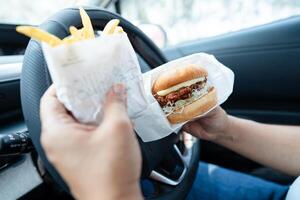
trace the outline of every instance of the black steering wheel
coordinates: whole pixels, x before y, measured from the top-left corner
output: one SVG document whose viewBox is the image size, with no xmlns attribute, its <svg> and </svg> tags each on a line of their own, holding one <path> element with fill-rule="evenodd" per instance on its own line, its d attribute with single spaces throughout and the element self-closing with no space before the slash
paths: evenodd
<svg viewBox="0 0 300 200">
<path fill-rule="evenodd" d="M 199 144 L 194 144 L 192 148 L 188 149 L 183 145 L 179 145 L 179 134 L 174 133 L 160 140 L 145 143 L 138 137 L 143 157 L 142 179 L 146 178 L 152 180 L 160 190 L 146 197 L 148 199 L 184 199 L 188 193 L 193 182 L 198 165 L 199 157 Z M 30 40 L 25 53 L 21 78 L 21 98 L 24 117 L 31 137 L 35 147 L 45 167 L 48 171 L 55 182 L 64 190 L 68 192 L 68 187 L 51 163 L 47 159 L 40 142 L 41 126 L 39 112 L 40 99 L 46 90 L 52 83 L 43 54 L 40 43 L 34 40 Z M 163 54 L 159 49 L 147 36 L 131 23 L 118 15 L 107 11 L 96 8 L 85 8 L 92 21 L 93 27 L 97 30 L 102 30 L 107 22 L 112 19 L 116 18 L 120 19 L 120 24 L 127 33 L 130 40 L 136 52 L 152 69 L 166 62 L 166 59 Z M 70 33 L 68 28 L 72 25 L 78 28 L 82 27 L 81 21 L 78 8 L 69 8 L 60 11 L 44 22 L 40 27 L 45 30 L 61 38 L 67 37 Z"/>
</svg>

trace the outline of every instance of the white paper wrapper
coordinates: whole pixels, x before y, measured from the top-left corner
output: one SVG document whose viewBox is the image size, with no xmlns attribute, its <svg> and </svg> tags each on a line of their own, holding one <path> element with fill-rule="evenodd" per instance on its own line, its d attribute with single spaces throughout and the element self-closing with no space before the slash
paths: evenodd
<svg viewBox="0 0 300 200">
<path fill-rule="evenodd" d="M 198 64 L 207 69 L 209 74 L 208 79 L 217 90 L 218 100 L 218 104 L 223 103 L 232 92 L 234 77 L 233 72 L 220 63 L 211 55 L 200 53 L 172 61 L 142 75 L 140 69 L 136 55 L 125 33 L 106 36 L 104 35 L 95 39 L 82 41 L 69 45 L 62 45 L 55 47 L 51 47 L 46 44 L 42 44 L 44 55 L 46 59 L 51 77 L 56 88 L 58 98 L 65 106 L 80 122 L 94 124 L 98 124 L 101 122 L 103 101 L 106 93 L 111 86 L 117 83 L 123 83 L 127 86 L 128 104 L 128 112 L 130 117 L 134 122 L 134 129 L 144 142 L 154 141 L 163 138 L 179 129 L 183 124 L 170 125 L 161 108 L 151 93 L 152 84 L 160 73 L 171 68 L 185 65 L 186 64 Z"/>
<path fill-rule="evenodd" d="M 160 106 L 153 96 L 151 90 L 152 92 L 152 85 L 158 76 L 162 72 L 170 70 L 171 68 L 183 66 L 191 64 L 195 64 L 204 67 L 208 72 L 208 81 L 216 88 L 218 101 L 218 105 L 223 104 L 230 95 L 232 93 L 234 80 L 234 73 L 228 68 L 216 60 L 214 56 L 208 54 L 202 53 L 198 53 L 169 62 L 144 74 L 143 75 L 144 85 L 146 96 L 148 103 L 147 109 L 140 113 L 138 117 L 134 119 L 135 125 L 135 130 L 139 133 L 143 133 L 143 142 L 151 141 L 159 139 L 168 136 L 170 133 L 175 132 L 187 122 L 171 125 L 168 121 Z M 210 111 L 200 116 L 197 116 L 197 118 L 202 117 Z"/>
<path fill-rule="evenodd" d="M 102 113 L 102 105 L 106 93 L 113 84 L 120 83 L 126 84 L 128 97 L 128 114 L 132 117 L 146 108 L 147 104 L 143 90 L 142 76 L 136 55 L 125 32 L 124 34 L 104 35 L 95 39 L 82 41 L 68 45 L 63 45 L 52 47 L 46 44 L 42 44 L 44 54 L 52 80 L 56 88 L 58 98 L 65 106 L 81 122 L 86 123 L 97 124 L 101 121 Z"/>
</svg>

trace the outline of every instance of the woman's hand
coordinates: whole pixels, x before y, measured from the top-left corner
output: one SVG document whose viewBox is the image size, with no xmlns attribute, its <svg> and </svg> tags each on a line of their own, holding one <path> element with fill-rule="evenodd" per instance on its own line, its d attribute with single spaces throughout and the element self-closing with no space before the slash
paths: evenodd
<svg viewBox="0 0 300 200">
<path fill-rule="evenodd" d="M 226 113 L 222 108 L 218 106 L 217 108 L 216 108 L 207 115 L 204 117 L 188 123 L 184 125 L 183 130 L 201 139 L 216 142 L 220 140 L 223 140 L 232 139 L 233 136 L 230 134 L 229 127 L 230 122 L 229 118 Z"/>
<path fill-rule="evenodd" d="M 139 186 L 139 179 L 141 171 L 141 154 L 137 140 L 133 130 L 131 122 L 127 114 L 126 103 L 126 91 L 124 85 L 119 84 L 113 87 L 107 94 L 104 110 L 104 117 L 102 122 L 99 126 L 95 126 L 80 124 L 70 115 L 62 104 L 58 101 L 53 85 L 48 89 L 42 98 L 41 103 L 41 114 L 42 130 L 41 141 L 48 159 L 56 168 L 64 179 L 68 184 L 73 195 L 79 199 L 140 199 L 142 198 Z"/>
</svg>

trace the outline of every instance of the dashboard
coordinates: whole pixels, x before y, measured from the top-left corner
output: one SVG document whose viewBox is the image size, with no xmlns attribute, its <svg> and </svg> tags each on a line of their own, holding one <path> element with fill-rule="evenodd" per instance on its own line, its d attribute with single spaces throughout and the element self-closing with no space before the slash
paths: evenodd
<svg viewBox="0 0 300 200">
<path fill-rule="evenodd" d="M 0 134 L 1 136 L 13 133 L 21 132 L 27 129 L 24 121 L 22 117 L 20 100 L 19 85 L 19 81 L 22 68 L 23 55 L 18 55 L 16 56 L 0 56 Z M 0 156 L 0 199 L 4 199 L 8 200 L 13 199 L 18 199 L 39 185 L 43 182 L 33 161 L 30 154 L 20 155 Z"/>
</svg>

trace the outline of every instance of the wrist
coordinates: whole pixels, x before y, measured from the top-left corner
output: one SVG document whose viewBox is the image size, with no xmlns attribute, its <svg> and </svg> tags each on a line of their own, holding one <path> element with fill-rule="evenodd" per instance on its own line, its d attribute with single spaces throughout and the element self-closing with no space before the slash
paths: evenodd
<svg viewBox="0 0 300 200">
<path fill-rule="evenodd" d="M 140 188 L 138 184 L 137 184 L 129 186 L 125 186 L 121 188 L 116 188 L 113 186 L 106 188 L 108 187 L 102 187 L 99 185 L 96 189 L 95 187 L 91 187 L 87 190 L 79 192 L 80 191 L 73 191 L 74 197 L 79 200 L 97 200 L 101 199 L 114 200 L 122 199 L 125 200 L 138 199 L 136 200 L 143 199 L 143 197 Z M 109 186 L 111 185 L 106 185 Z"/>
<path fill-rule="evenodd" d="M 231 143 L 236 141 L 237 140 L 237 136 L 235 135 L 234 126 L 236 118 L 228 115 L 226 124 L 220 134 L 217 135 L 220 137 L 217 137 L 215 142 L 222 145 L 222 144 L 227 143 Z"/>
</svg>

